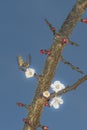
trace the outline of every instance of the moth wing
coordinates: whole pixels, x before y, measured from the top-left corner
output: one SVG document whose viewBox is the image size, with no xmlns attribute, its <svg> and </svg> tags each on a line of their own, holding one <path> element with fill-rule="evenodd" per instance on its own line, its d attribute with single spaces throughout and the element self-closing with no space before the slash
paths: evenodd
<svg viewBox="0 0 87 130">
<path fill-rule="evenodd" d="M 30 66 L 31 58 L 31 56 L 29 54 L 26 59 L 26 64 L 27 62 L 28 66 Z"/>
<path fill-rule="evenodd" d="M 24 63 L 22 56 L 18 56 L 17 59 L 18 65 L 21 67 Z"/>
</svg>

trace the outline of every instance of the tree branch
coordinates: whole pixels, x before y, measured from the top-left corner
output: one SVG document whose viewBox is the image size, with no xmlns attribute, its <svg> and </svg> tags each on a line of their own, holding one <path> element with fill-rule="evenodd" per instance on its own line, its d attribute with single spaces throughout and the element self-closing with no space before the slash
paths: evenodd
<svg viewBox="0 0 87 130">
<path fill-rule="evenodd" d="M 73 8 L 72 9 L 65 21 L 61 27 L 60 31 L 59 32 L 64 36 L 69 37 L 76 25 L 80 20 L 82 15 L 84 12 L 84 11 L 87 7 L 87 0 L 77 0 L 77 2 Z"/>
<path fill-rule="evenodd" d="M 80 68 L 73 65 L 71 63 L 67 61 L 62 57 L 61 60 L 63 63 L 69 65 L 72 69 L 77 71 L 78 72 L 82 74 L 84 74 L 84 72 L 80 70 Z"/>
<path fill-rule="evenodd" d="M 52 93 L 50 97 L 50 99 L 56 96 L 59 96 L 70 91 L 74 90 L 85 81 L 87 80 L 87 75 L 85 75 L 85 76 L 81 78 L 71 86 L 68 86 L 60 91 L 56 93 Z"/>
<path fill-rule="evenodd" d="M 44 98 L 40 98 L 40 93 L 44 93 L 43 92 L 50 89 L 50 85 L 55 73 L 57 65 L 58 65 L 61 59 L 61 55 L 63 50 L 65 46 L 66 45 L 61 44 L 61 39 L 65 37 L 66 38 L 68 38 L 71 34 L 77 23 L 78 22 L 80 21 L 82 15 L 85 11 L 85 9 L 87 6 L 87 0 L 77 0 L 76 4 L 75 5 L 69 14 L 61 28 L 58 33 L 59 35 L 56 41 L 54 38 L 54 41 L 50 49 L 51 50 L 51 54 L 49 55 L 48 56 L 46 60 L 45 66 L 41 75 L 39 76 L 38 81 L 38 85 L 36 90 L 35 95 L 31 104 L 31 106 L 28 113 L 27 118 L 27 119 L 29 123 L 27 124 L 25 123 L 23 130 L 36 130 L 39 124 L 41 115 L 42 115 L 42 111 L 44 106 L 45 99 Z M 78 86 L 80 83 L 81 82 L 77 82 Z M 82 80 L 83 82 L 85 81 L 83 80 Z M 76 84 L 75 86 L 77 86 Z"/>
</svg>

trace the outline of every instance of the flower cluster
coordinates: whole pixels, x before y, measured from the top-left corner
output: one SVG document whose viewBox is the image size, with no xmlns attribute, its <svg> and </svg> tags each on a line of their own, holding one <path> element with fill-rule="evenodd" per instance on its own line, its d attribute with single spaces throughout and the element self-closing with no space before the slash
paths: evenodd
<svg viewBox="0 0 87 130">
<path fill-rule="evenodd" d="M 63 100 L 61 96 L 55 96 L 50 102 L 50 106 L 52 106 L 56 109 L 58 109 L 61 104 L 63 104 L 64 101 Z M 65 88 L 64 83 L 63 85 L 60 81 L 56 81 L 52 84 L 51 85 L 52 90 L 56 93 Z"/>
<path fill-rule="evenodd" d="M 61 106 L 60 105 L 64 103 L 64 102 L 61 96 L 56 96 L 53 98 L 52 99 L 49 103 L 50 97 L 50 92 L 48 91 L 44 91 L 43 93 L 43 97 L 47 98 L 47 100 L 44 105 L 45 106 L 51 107 L 52 106 L 56 109 L 57 109 Z M 64 83 L 63 85 L 60 81 L 56 81 L 52 84 L 50 85 L 52 86 L 50 86 L 52 90 L 56 93 L 57 93 L 63 89 L 65 88 Z"/>
</svg>

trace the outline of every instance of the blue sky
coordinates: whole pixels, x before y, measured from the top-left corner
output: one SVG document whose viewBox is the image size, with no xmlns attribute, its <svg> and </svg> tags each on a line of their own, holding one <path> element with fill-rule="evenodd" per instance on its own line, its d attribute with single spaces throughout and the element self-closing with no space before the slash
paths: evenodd
<svg viewBox="0 0 87 130">
<path fill-rule="evenodd" d="M 39 75 L 41 73 L 45 62 L 46 56 L 40 54 L 39 51 L 41 49 L 48 49 L 51 45 L 53 41 L 53 36 L 46 24 L 45 25 L 44 19 L 46 18 L 59 30 L 62 24 L 72 7 L 76 1 L 74 0 L 66 0 L 68 1 L 60 0 L 61 1 L 55 0 L 14 0 L 0 0 L 0 130 L 22 130 L 24 124 L 21 119 L 27 116 L 27 112 L 24 108 L 20 108 L 16 106 L 16 102 L 22 102 L 28 104 L 32 101 L 37 84 L 36 78 L 26 79 L 24 73 L 19 70 L 16 59 L 17 55 L 21 54 L 25 59 L 28 54 L 32 55 L 31 56 L 31 65 L 36 71 Z M 47 125 L 49 128 L 49 130 L 54 130 L 58 129 L 63 130 L 79 130 L 87 130 L 87 82 L 85 82 L 75 91 L 63 95 L 64 103 L 60 108 L 61 109 L 56 110 L 52 108 L 45 108 L 42 115 L 41 121 L 43 125 Z M 65 48 L 63 52 L 63 56 L 65 59 L 78 66 L 87 74 L 87 62 L 86 58 L 87 52 L 87 46 L 86 42 L 87 42 L 86 36 L 87 32 L 87 24 L 78 23 L 71 36 L 71 40 L 77 42 L 79 45 L 79 47 L 76 47 L 69 45 Z M 60 63 L 56 71 L 55 77 L 52 82 L 59 80 L 66 85 L 72 85 L 78 79 L 82 77 L 82 75 L 69 68 L 66 64 Z M 82 16 L 87 18 L 87 12 Z"/>
</svg>

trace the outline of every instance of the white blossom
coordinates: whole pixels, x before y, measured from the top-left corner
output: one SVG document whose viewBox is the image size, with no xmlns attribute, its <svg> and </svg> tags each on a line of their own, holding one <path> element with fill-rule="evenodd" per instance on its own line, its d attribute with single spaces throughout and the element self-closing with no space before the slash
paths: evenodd
<svg viewBox="0 0 87 130">
<path fill-rule="evenodd" d="M 64 101 L 63 101 L 62 97 L 54 97 L 50 102 L 50 106 L 52 106 L 56 109 L 58 109 L 61 104 L 63 104 Z"/>
<path fill-rule="evenodd" d="M 44 97 L 48 98 L 50 96 L 50 92 L 48 91 L 44 91 L 43 94 Z"/>
<path fill-rule="evenodd" d="M 29 78 L 34 76 L 35 72 L 35 70 L 31 68 L 27 68 L 25 72 L 25 73 L 26 78 Z"/>
<path fill-rule="evenodd" d="M 60 81 L 56 81 L 52 84 L 51 85 L 52 90 L 56 92 L 56 93 L 61 90 L 65 88 L 64 83 L 63 85 Z"/>
</svg>

